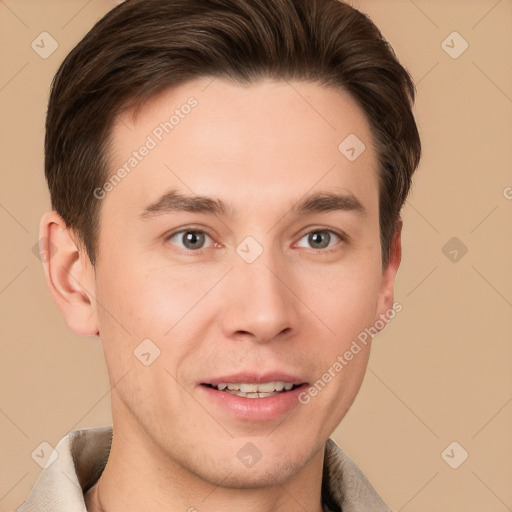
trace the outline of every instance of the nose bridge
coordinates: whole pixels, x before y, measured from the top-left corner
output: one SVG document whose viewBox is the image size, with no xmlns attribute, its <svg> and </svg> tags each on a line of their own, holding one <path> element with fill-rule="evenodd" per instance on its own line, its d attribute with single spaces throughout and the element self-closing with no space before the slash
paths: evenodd
<svg viewBox="0 0 512 512">
<path fill-rule="evenodd" d="M 294 296 L 288 288 L 288 282 L 291 278 L 291 273 L 286 271 L 286 265 L 282 258 L 270 249 L 263 249 L 259 255 L 253 260 L 246 258 L 243 251 L 239 254 L 240 249 L 248 249 L 242 243 L 238 248 L 234 261 L 234 267 L 230 274 L 229 285 L 231 290 L 228 294 L 229 300 L 226 306 L 223 317 L 223 329 L 225 335 L 230 336 L 250 335 L 255 341 L 266 342 L 283 332 L 297 329 L 298 318 Z M 253 249 L 249 246 L 249 252 Z"/>
</svg>

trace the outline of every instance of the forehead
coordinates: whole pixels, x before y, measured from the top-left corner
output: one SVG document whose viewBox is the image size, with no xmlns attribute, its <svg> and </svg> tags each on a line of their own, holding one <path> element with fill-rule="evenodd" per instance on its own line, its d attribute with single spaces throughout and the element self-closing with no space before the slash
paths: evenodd
<svg viewBox="0 0 512 512">
<path fill-rule="evenodd" d="M 219 79 L 203 78 L 168 90 L 148 101 L 136 115 L 127 111 L 115 121 L 111 135 L 110 176 L 119 175 L 106 197 L 101 208 L 143 208 L 144 203 L 154 200 L 168 189 L 179 190 L 188 194 L 213 195 L 241 208 L 260 208 L 263 198 L 267 206 L 281 202 L 284 196 L 299 197 L 315 187 L 345 189 L 369 202 L 377 200 L 377 161 L 365 115 L 348 93 L 311 82 L 291 82 L 266 80 L 246 86 L 229 83 Z"/>
</svg>

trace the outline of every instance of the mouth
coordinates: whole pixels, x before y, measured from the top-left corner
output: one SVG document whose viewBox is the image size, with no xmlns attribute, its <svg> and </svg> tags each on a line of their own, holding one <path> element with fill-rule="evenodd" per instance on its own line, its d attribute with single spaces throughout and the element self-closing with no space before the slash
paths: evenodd
<svg viewBox="0 0 512 512">
<path fill-rule="evenodd" d="M 212 407 L 224 414 L 242 421 L 261 422 L 275 420 L 287 415 L 300 404 L 298 397 L 308 385 L 305 378 L 278 370 L 261 373 L 250 371 L 239 372 L 234 374 L 220 376 L 199 383 L 198 387 L 208 407 Z"/>
<path fill-rule="evenodd" d="M 268 381 L 270 382 L 258 383 L 236 383 L 222 382 L 218 384 L 201 384 L 212 389 L 240 397 L 252 399 L 256 399 L 267 398 L 292 391 L 306 383 L 298 384 L 294 384 L 293 382 L 277 381 Z"/>
</svg>

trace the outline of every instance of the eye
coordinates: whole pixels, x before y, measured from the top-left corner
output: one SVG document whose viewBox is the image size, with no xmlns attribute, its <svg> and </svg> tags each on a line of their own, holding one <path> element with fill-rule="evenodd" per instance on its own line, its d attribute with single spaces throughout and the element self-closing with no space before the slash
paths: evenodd
<svg viewBox="0 0 512 512">
<path fill-rule="evenodd" d="M 310 232 L 300 239 L 296 245 L 300 247 L 304 247 L 304 245 L 301 245 L 301 241 L 305 239 L 308 244 L 314 249 L 324 249 L 330 247 L 335 244 L 339 240 L 341 240 L 341 236 L 329 230 L 316 230 Z"/>
<path fill-rule="evenodd" d="M 203 232 L 198 230 L 183 230 L 173 234 L 169 236 L 167 240 L 174 245 L 178 246 L 180 248 L 188 250 L 199 250 L 204 248 L 205 242 L 208 239 L 212 240 L 210 236 Z"/>
</svg>

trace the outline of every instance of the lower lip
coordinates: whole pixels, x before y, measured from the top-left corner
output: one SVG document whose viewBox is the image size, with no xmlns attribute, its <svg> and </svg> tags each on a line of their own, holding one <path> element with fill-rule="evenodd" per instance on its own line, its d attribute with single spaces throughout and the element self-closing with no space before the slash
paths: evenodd
<svg viewBox="0 0 512 512">
<path fill-rule="evenodd" d="M 288 414 L 299 404 L 298 398 L 299 394 L 307 388 L 307 384 L 303 384 L 292 390 L 263 398 L 248 398 L 242 397 L 222 391 L 203 385 L 198 386 L 206 395 L 207 399 L 238 418 L 253 421 L 264 421 L 276 419 Z"/>
</svg>

